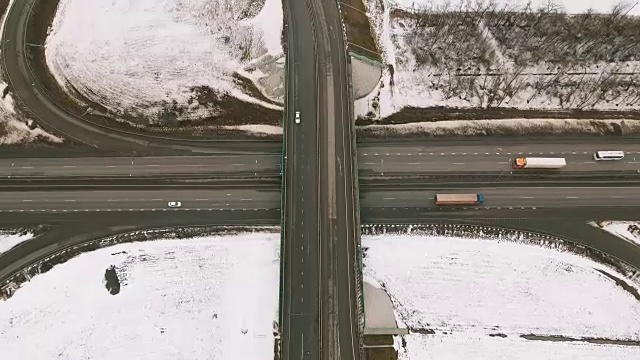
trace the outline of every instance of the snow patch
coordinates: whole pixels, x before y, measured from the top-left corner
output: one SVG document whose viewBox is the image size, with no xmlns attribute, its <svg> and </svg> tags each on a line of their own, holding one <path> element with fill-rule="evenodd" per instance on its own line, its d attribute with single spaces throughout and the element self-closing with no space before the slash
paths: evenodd
<svg viewBox="0 0 640 360">
<path fill-rule="evenodd" d="M 245 131 L 258 134 L 273 135 L 283 135 L 283 128 L 279 126 L 268 125 L 252 124 L 248 125 L 230 126 L 225 126 L 224 129 Z"/>
<path fill-rule="evenodd" d="M 33 238 L 34 234 L 30 232 L 15 232 L 8 230 L 0 230 L 0 255 L 6 252 L 17 245 L 21 243 L 29 240 Z"/>
<path fill-rule="evenodd" d="M 261 11 L 252 19 L 252 23 L 256 28 L 260 29 L 268 53 L 272 55 L 277 55 L 283 53 L 281 41 L 283 22 L 283 15 L 282 2 L 278 0 L 265 0 L 265 3 Z"/>
<path fill-rule="evenodd" d="M 364 282 L 376 288 L 381 289 L 382 287 L 380 283 L 374 278 L 373 277 L 368 275 L 364 275 L 363 278 Z"/>
<path fill-rule="evenodd" d="M 625 240 L 640 246 L 640 222 L 620 221 L 607 221 L 602 224 L 602 229 L 612 234 Z M 594 223 L 590 223 L 594 226 L 601 227 Z"/>
<path fill-rule="evenodd" d="M 279 269 L 279 235 L 254 233 L 234 236 L 121 244 L 81 255 L 34 278 L 0 306 L 0 358 L 46 360 L 54 358 L 117 359 L 150 358 L 159 359 L 273 359 L 272 321 L 277 318 Z M 102 282 L 106 269 L 114 264 L 122 287 L 118 295 L 110 295 Z"/>
</svg>

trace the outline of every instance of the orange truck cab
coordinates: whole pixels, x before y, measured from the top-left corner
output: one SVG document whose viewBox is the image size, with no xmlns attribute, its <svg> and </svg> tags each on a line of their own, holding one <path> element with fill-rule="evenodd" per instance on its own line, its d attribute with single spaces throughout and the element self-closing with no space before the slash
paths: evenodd
<svg viewBox="0 0 640 360">
<path fill-rule="evenodd" d="M 514 159 L 513 168 L 518 168 L 516 169 L 524 168 L 526 164 L 526 158 L 524 157 L 519 157 Z"/>
</svg>

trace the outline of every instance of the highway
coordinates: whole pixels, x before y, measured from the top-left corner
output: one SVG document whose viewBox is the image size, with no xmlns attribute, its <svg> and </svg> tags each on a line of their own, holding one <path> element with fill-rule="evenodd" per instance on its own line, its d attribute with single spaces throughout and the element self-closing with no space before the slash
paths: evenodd
<svg viewBox="0 0 640 360">
<path fill-rule="evenodd" d="M 502 226 L 514 229 L 527 229 L 538 232 L 553 234 L 594 247 L 640 267 L 640 253 L 635 246 L 586 225 L 587 221 L 608 219 L 627 220 L 637 220 L 640 207 L 618 206 L 618 199 L 600 200 L 601 206 L 585 206 L 569 207 L 569 203 L 561 202 L 557 207 L 521 208 L 522 198 L 510 203 L 517 207 L 488 208 L 480 207 L 471 209 L 434 207 L 429 198 L 429 192 L 422 191 L 412 203 L 417 207 L 384 207 L 387 201 L 381 198 L 389 195 L 378 193 L 362 204 L 361 216 L 364 224 L 413 224 L 446 222 Z M 80 242 L 88 238 L 99 238 L 113 234 L 140 229 L 159 227 L 207 225 L 277 225 L 281 222 L 279 209 L 265 210 L 241 210 L 163 211 L 92 211 L 114 205 L 100 201 L 93 204 L 91 211 L 72 211 L 74 204 L 67 202 L 59 203 L 63 199 L 57 198 L 57 202 L 65 211 L 40 211 L 40 203 L 33 207 L 34 211 L 28 215 L 23 212 L 13 212 L 14 205 L 4 203 L 0 216 L 0 226 L 7 228 L 18 226 L 31 227 L 42 224 L 50 225 L 51 229 L 44 236 L 0 256 L 0 279 L 27 264 L 39 255 L 54 251 L 64 245 Z M 51 199 L 53 192 L 48 190 L 47 195 L 29 196 L 27 192 L 21 192 L 23 199 L 45 202 Z M 66 199 L 87 199 L 92 191 L 81 191 L 72 196 L 67 195 Z M 616 189 L 604 187 L 586 194 L 615 193 Z M 619 189 L 620 194 L 634 195 L 640 192 L 636 189 Z M 121 199 L 127 201 L 136 196 L 134 192 L 128 192 Z M 411 204 L 398 198 L 399 204 Z M 272 206 L 277 207 L 280 203 L 275 199 Z M 278 191 L 274 188 L 273 196 L 278 197 Z M 247 203 L 247 208 L 256 207 Z M 173 190 L 163 194 L 174 194 Z M 549 193 L 559 191 L 553 188 Z M 17 196 L 9 195 L 17 200 Z"/>
<path fill-rule="evenodd" d="M 0 199 L 0 212 L 8 212 L 97 211 L 185 211 L 208 210 L 243 210 L 248 211 L 280 208 L 280 195 L 278 189 L 268 190 L 234 189 L 154 190 L 118 190 L 32 191 L 26 192 L 22 191 L 2 192 Z M 396 187 L 388 190 L 361 190 L 360 202 L 361 208 L 401 208 L 424 209 L 434 212 L 446 213 L 451 210 L 472 209 L 548 208 L 609 207 L 640 207 L 640 187 L 500 187 L 440 188 L 425 190 L 401 190 Z M 433 201 L 436 193 L 481 193 L 486 197 L 483 205 L 436 206 Z M 306 259 L 307 249 L 311 252 L 312 239 L 300 238 L 304 239 L 299 247 Z M 306 225 L 308 221 L 305 214 L 310 211 L 306 210 L 294 215 L 301 225 Z M 169 201 L 182 201 L 182 208 L 172 209 L 167 206 Z"/>
<path fill-rule="evenodd" d="M 619 171 L 640 171 L 640 144 L 632 145 L 617 143 L 607 148 L 624 149 L 627 153 L 626 157 L 619 161 L 595 161 L 592 156 L 593 152 L 599 146 L 588 144 L 537 144 L 499 146 L 490 142 L 485 143 L 463 146 L 452 145 L 431 147 L 412 143 L 401 145 L 378 143 L 361 147 L 358 152 L 358 170 L 366 174 L 431 173 L 445 173 L 449 174 L 478 172 L 493 173 L 517 172 L 511 168 L 511 161 L 517 156 L 540 156 L 565 157 L 568 165 L 556 173 L 586 172 L 597 173 L 609 173 Z M 0 159 L 0 177 L 89 176 L 93 177 L 108 176 L 152 176 L 178 174 L 203 174 L 241 172 L 280 172 L 281 152 L 264 154 L 219 154 L 207 156 L 122 157 L 54 158 L 34 158 Z M 308 123 L 314 111 L 305 110 L 303 116 Z"/>
<path fill-rule="evenodd" d="M 322 125 L 322 120 L 318 115 L 318 65 L 313 24 L 306 1 L 285 0 L 283 4 L 288 27 L 287 34 L 288 52 L 287 56 L 286 113 L 284 141 L 284 154 L 282 208 L 282 251 L 280 293 L 281 360 L 302 359 L 307 360 L 320 359 L 319 317 L 320 295 L 320 262 L 319 251 L 320 243 L 318 179 L 320 175 L 318 165 L 318 130 Z M 300 124 L 295 123 L 295 111 L 300 111 Z"/>
</svg>

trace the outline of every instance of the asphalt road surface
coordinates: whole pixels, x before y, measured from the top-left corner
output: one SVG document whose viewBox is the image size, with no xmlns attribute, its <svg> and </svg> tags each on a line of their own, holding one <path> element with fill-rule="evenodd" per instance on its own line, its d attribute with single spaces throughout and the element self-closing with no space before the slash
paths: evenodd
<svg viewBox="0 0 640 360">
<path fill-rule="evenodd" d="M 65 191 L 2 192 L 0 199 L 0 212 L 9 212 L 94 211 L 166 211 L 209 210 L 229 210 L 280 209 L 280 195 L 278 191 L 259 191 L 246 189 L 214 190 L 139 190 L 135 191 L 121 190 L 96 191 L 89 190 Z M 360 201 L 362 208 L 398 208 L 429 209 L 435 212 L 466 209 L 550 208 L 606 207 L 629 208 L 640 207 L 640 187 L 498 187 L 487 188 L 411 190 L 365 191 L 361 192 Z M 434 199 L 436 193 L 482 193 L 486 199 L 483 205 L 469 205 L 435 206 Z M 289 241 L 298 245 L 300 255 L 310 256 L 313 246 L 313 239 L 306 240 L 301 234 L 301 241 Z M 310 210 L 305 209 L 292 216 L 303 226 L 311 222 L 317 225 L 317 219 L 305 217 Z M 168 201 L 182 201 L 182 207 L 178 209 L 168 208 Z"/>
<path fill-rule="evenodd" d="M 319 149 L 321 176 L 319 180 L 321 207 L 320 225 L 321 293 L 322 297 L 320 322 L 322 359 L 357 360 L 361 358 L 360 315 L 359 303 L 361 294 L 358 279 L 358 247 L 360 243 L 360 231 L 357 184 L 357 158 L 353 112 L 353 103 L 349 69 L 350 59 L 347 54 L 342 18 L 336 1 L 311 0 L 312 10 L 315 15 L 319 65 L 320 97 L 320 113 L 324 123 L 320 129 L 320 144 Z"/>
<path fill-rule="evenodd" d="M 233 210 L 278 209 L 280 196 L 277 191 L 234 190 L 168 190 L 108 191 L 62 191 L 2 192 L 0 198 L 0 212 L 20 212 L 83 211 L 160 211 L 215 210 Z M 183 204 L 181 208 L 170 208 L 167 203 L 171 201 L 179 201 Z"/>
<path fill-rule="evenodd" d="M 153 176 L 219 174 L 244 172 L 249 173 L 278 172 L 281 155 L 216 155 L 214 156 L 191 156 L 151 157 L 57 158 L 0 159 L 0 177 L 98 177 L 121 176 Z"/>
<path fill-rule="evenodd" d="M 507 145 L 500 145 L 493 140 L 471 145 L 458 145 L 454 142 L 441 143 L 437 142 L 432 146 L 411 143 L 403 144 L 387 144 L 381 143 L 361 145 L 358 151 L 358 170 L 380 174 L 409 173 L 441 173 L 490 172 L 501 173 L 514 170 L 510 165 L 516 156 L 537 156 L 566 157 L 568 166 L 558 171 L 562 173 L 577 172 L 595 172 L 640 171 L 640 144 L 613 143 L 606 146 L 586 143 L 571 144 L 554 144 L 534 143 Z M 185 157 L 181 156 L 155 157 L 54 158 L 0 159 L 0 177 L 13 176 L 126 176 L 132 175 L 147 176 L 174 174 L 203 174 L 237 172 L 276 171 L 280 170 L 281 154 L 240 154 Z M 597 149 L 624 150 L 627 154 L 623 160 L 615 161 L 594 161 L 592 154 Z M 307 105 L 301 112 L 306 123 L 313 121 L 315 111 Z M 300 99 L 314 92 L 306 88 Z M 297 150 L 292 156 L 302 157 Z M 316 80 L 304 79 L 305 84 Z M 299 110 L 301 106 L 291 105 Z M 296 110 L 291 109 L 291 117 Z M 306 128 L 301 123 L 298 127 Z M 528 169 L 521 171 L 532 172 Z"/>
<path fill-rule="evenodd" d="M 470 140 L 427 140 L 420 142 L 409 141 L 404 143 L 376 142 L 362 144 L 358 146 L 359 169 L 385 173 L 402 172 L 446 172 L 451 173 L 474 172 L 495 172 L 512 171 L 511 163 L 515 157 L 525 156 L 546 157 L 565 157 L 568 165 L 559 171 L 563 172 L 580 171 L 607 171 L 640 170 L 640 142 L 636 142 L 608 137 L 609 138 L 587 138 L 571 139 L 557 138 L 530 140 L 489 138 Z M 594 161 L 593 152 L 601 150 L 619 150 L 627 152 L 625 158 L 619 161 Z"/>
<path fill-rule="evenodd" d="M 305 1 L 290 0 L 284 2 L 284 11 L 288 20 L 287 41 L 288 46 L 287 67 L 285 137 L 284 152 L 285 150 L 284 172 L 282 248 L 280 303 L 281 359 L 302 359 L 307 360 L 320 359 L 319 324 L 320 289 L 319 280 L 319 205 L 317 180 L 320 176 L 318 166 L 318 129 L 322 124 L 317 112 L 318 80 L 318 64 L 316 56 L 315 37 L 311 17 Z M 300 123 L 296 124 L 294 114 L 300 111 Z"/>
<path fill-rule="evenodd" d="M 557 208 L 566 207 L 612 206 L 621 207 L 635 207 L 640 206 L 640 187 L 503 187 L 499 188 L 435 189 L 426 191 L 415 190 L 407 191 L 374 191 L 361 193 L 361 203 L 363 207 L 398 207 L 429 208 L 446 210 L 452 208 L 541 207 L 553 207 Z M 458 205 L 436 206 L 434 200 L 437 193 L 475 194 L 480 193 L 484 195 L 485 199 L 484 203 L 480 205 Z"/>
</svg>

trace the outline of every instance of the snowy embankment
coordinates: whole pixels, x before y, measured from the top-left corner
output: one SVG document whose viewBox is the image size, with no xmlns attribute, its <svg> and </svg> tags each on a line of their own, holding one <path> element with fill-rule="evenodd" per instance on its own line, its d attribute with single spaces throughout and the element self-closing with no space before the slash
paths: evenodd
<svg viewBox="0 0 640 360">
<path fill-rule="evenodd" d="M 623 239 L 639 246 L 640 246 L 640 222 L 622 221 L 605 221 L 600 224 L 595 223 L 591 223 L 591 225 L 599 227 L 608 232 Z"/>
<path fill-rule="evenodd" d="M 366 0 L 369 15 L 382 50 L 384 63 L 389 66 L 378 87 L 368 96 L 355 102 L 356 115 L 375 121 L 389 116 L 406 107 L 427 108 L 431 107 L 488 109 L 495 108 L 511 108 L 527 110 L 637 110 L 640 106 L 640 87 L 634 85 L 640 77 L 640 49 L 622 35 L 622 42 L 605 26 L 598 25 L 606 20 L 594 16 L 584 21 L 566 22 L 549 11 L 538 12 L 538 7 L 547 5 L 546 1 L 532 2 L 533 10 L 525 10 L 525 2 L 482 2 L 459 5 L 459 1 L 406 0 L 385 2 L 384 6 L 373 0 Z M 604 14 L 612 9 L 612 4 L 566 1 L 557 3 L 571 14 L 586 12 L 591 4 Z M 612 16 L 611 21 L 622 27 L 635 29 L 636 18 Z M 578 39 L 562 35 L 568 26 L 572 28 Z M 430 129 L 419 126 L 415 130 L 419 132 L 441 131 L 434 126 Z M 640 7 L 634 6 L 629 14 L 638 14 Z M 519 23 L 513 30 L 504 24 Z M 471 120 L 458 126 L 474 126 Z M 403 132 L 397 125 L 388 125 L 392 129 Z M 607 44 L 619 43 L 620 50 Z M 580 132 L 582 126 L 576 126 L 572 131 Z M 511 15 L 511 10 L 518 11 L 520 15 Z M 554 58 L 562 57 L 561 66 Z M 529 119 L 512 119 L 524 123 Z M 622 24 L 630 18 L 633 24 Z M 463 16 L 458 13 L 461 9 L 467 13 Z M 557 130 L 567 130 L 562 124 Z M 625 57 L 624 61 L 610 60 Z M 636 120 L 626 120 L 632 123 L 640 123 Z M 602 32 L 592 31 L 600 27 Z M 557 36 L 554 41 L 547 37 Z M 456 120 L 453 113 L 450 120 Z"/>
<path fill-rule="evenodd" d="M 606 266 L 586 258 L 544 247 L 505 241 L 422 236 L 403 236 L 386 235 L 363 238 L 365 250 L 365 274 L 377 280 L 392 297 L 398 320 L 410 328 L 411 334 L 405 337 L 406 347 L 400 351 L 406 359 L 454 359 L 471 357 L 477 360 L 522 359 L 630 359 L 640 355 L 640 304 L 637 298 L 638 284 L 628 279 L 624 280 L 635 290 L 635 294 L 620 287 L 606 274 L 623 280 L 625 276 Z M 531 335 L 555 341 L 526 340 Z M 607 340 L 600 344 L 587 342 L 595 338 Z M 625 346 L 624 342 L 636 342 L 636 346 Z"/>
<path fill-rule="evenodd" d="M 27 144 L 38 140 L 42 140 L 53 143 L 62 143 L 62 139 L 48 133 L 36 126 L 32 128 L 33 122 L 17 111 L 14 106 L 13 97 L 9 94 L 5 94 L 0 101 L 0 145 L 8 145 Z M 7 86 L 4 82 L 0 81 L 0 93 L 4 94 Z"/>
<path fill-rule="evenodd" d="M 80 255 L 34 278 L 0 306 L 0 359 L 48 360 L 54 358 L 117 359 L 151 358 L 160 359 L 273 359 L 273 321 L 277 319 L 279 269 L 279 234 L 256 233 L 222 237 L 211 237 L 186 240 L 169 240 L 121 244 Z M 115 266 L 120 285 L 119 293 L 111 296 L 103 283 L 106 271 L 111 265 Z"/>
<path fill-rule="evenodd" d="M 0 73 L 0 92 L 1 96 L 0 107 L 0 145 L 7 145 L 26 144 L 38 140 L 43 140 L 54 143 L 61 143 L 62 139 L 48 133 L 36 126 L 32 126 L 32 121 L 22 114 L 16 111 L 13 98 L 10 91 L 4 81 L 4 74 Z M 6 13 L 4 13 L 0 22 L 0 39 L 4 29 L 4 25 Z M 13 0 L 8 3 L 7 10 L 12 4 Z M 0 50 L 0 61 L 3 54 Z"/>
<path fill-rule="evenodd" d="M 33 238 L 33 233 L 29 232 L 8 230 L 4 229 L 0 229 L 0 255 L 21 243 L 29 240 Z"/>
<path fill-rule="evenodd" d="M 118 0 L 105 3 L 80 0 L 61 0 L 46 45 L 47 66 L 60 84 L 72 95 L 75 90 L 91 102 L 98 103 L 124 119 L 143 118 L 154 125 L 170 119 L 174 120 L 198 120 L 223 113 L 226 96 L 278 110 L 280 106 L 259 99 L 244 91 L 233 74 L 240 74 L 252 80 L 267 98 L 282 101 L 283 53 L 281 42 L 283 13 L 279 0 L 240 0 L 231 2 L 222 0 L 169 0 L 165 1 L 147 0 L 138 1 Z"/>
</svg>

